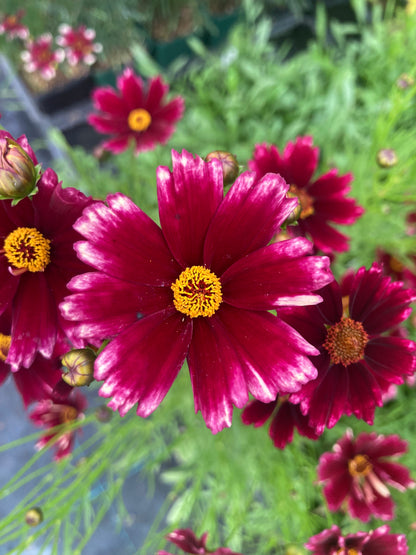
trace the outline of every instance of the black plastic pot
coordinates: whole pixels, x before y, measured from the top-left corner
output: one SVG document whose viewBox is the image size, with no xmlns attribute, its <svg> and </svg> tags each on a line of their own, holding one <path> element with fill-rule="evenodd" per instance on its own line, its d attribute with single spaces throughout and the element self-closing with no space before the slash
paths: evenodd
<svg viewBox="0 0 416 555">
<path fill-rule="evenodd" d="M 51 114 L 89 98 L 95 86 L 95 81 L 92 74 L 88 74 L 87 76 L 69 82 L 63 86 L 47 92 L 34 96 L 34 98 L 40 110 L 45 113 Z"/>
</svg>

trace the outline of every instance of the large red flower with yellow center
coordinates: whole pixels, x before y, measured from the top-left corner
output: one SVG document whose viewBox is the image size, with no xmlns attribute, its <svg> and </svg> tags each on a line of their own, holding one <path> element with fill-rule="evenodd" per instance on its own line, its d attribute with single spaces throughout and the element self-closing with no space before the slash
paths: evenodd
<svg viewBox="0 0 416 555">
<path fill-rule="evenodd" d="M 38 353 L 47 358 L 68 351 L 68 340 L 75 340 L 71 333 L 71 324 L 62 318 L 57 307 L 67 292 L 66 284 L 75 275 L 84 271 L 86 267 L 77 257 L 72 245 L 81 236 L 71 227 L 75 220 L 81 215 L 82 211 L 93 200 L 73 188 L 62 188 L 53 169 L 47 169 L 38 182 L 38 191 L 33 197 L 24 199 L 14 206 L 10 200 L 0 201 L 0 274 L 1 278 L 0 301 L 0 315 L 10 311 L 11 326 L 7 334 L 10 338 L 5 361 L 15 372 L 22 366 L 29 369 Z M 36 165 L 37 161 L 32 150 L 21 143 Z"/>
<path fill-rule="evenodd" d="M 308 256 L 313 246 L 303 238 L 268 244 L 297 202 L 286 197 L 288 186 L 280 176 L 271 174 L 259 181 L 248 171 L 239 177 L 224 198 L 221 163 L 215 159 L 208 163 L 184 151 L 181 155 L 173 151 L 173 174 L 165 167 L 158 167 L 157 176 L 161 229 L 123 194 L 108 195 L 107 204 L 97 204 L 86 209 L 74 227 L 87 239 L 75 245 L 80 258 L 98 271 L 75 277 L 68 286 L 75 292 L 62 305 L 64 316 L 79 323 L 79 336 L 96 343 L 105 339 L 112 339 L 95 361 L 95 379 L 104 381 L 99 394 L 113 398 L 108 405 L 123 415 L 137 402 L 139 416 L 148 416 L 162 401 L 186 358 L 189 366 L 196 410 L 200 410 L 209 428 L 216 432 L 231 424 L 233 404 L 241 408 L 247 401 L 249 391 L 264 403 L 274 401 L 278 392 L 293 392 L 317 374 L 307 355 L 317 352 L 295 331 L 270 312 L 279 305 L 316 304 L 321 298 L 312 292 L 332 280 L 327 257 Z"/>
<path fill-rule="evenodd" d="M 414 290 L 404 288 L 402 282 L 392 282 L 390 278 L 383 275 L 381 267 L 375 262 L 370 269 L 361 268 L 354 277 L 349 276 L 348 291 L 344 291 L 335 281 L 319 292 L 323 298 L 323 302 L 316 306 L 279 309 L 279 315 L 320 351 L 320 355 L 312 359 L 318 370 L 318 377 L 307 384 L 298 392 L 290 396 L 290 402 L 301 404 L 302 413 L 309 415 L 309 424 L 321 433 L 325 426 L 332 428 L 343 414 L 352 414 L 372 424 L 375 408 L 383 404 L 383 394 L 393 384 L 402 384 L 406 376 L 413 375 L 416 365 L 416 343 L 397 335 L 393 336 L 388 333 L 397 327 L 411 312 L 410 304 L 416 297 Z"/>
</svg>

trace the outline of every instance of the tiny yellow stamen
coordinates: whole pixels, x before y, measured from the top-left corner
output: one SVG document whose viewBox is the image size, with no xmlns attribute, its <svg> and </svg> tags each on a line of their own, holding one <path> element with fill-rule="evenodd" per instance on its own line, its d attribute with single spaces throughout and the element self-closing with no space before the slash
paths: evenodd
<svg viewBox="0 0 416 555">
<path fill-rule="evenodd" d="M 128 116 L 128 125 L 132 131 L 143 131 L 147 130 L 151 123 L 152 119 L 150 114 L 147 110 L 139 108 L 140 109 L 135 109 L 130 112 Z"/>
<path fill-rule="evenodd" d="M 18 269 L 23 269 L 24 271 L 37 272 L 44 271 L 46 267 L 50 262 L 50 247 L 51 241 L 47 239 L 35 228 L 25 228 L 21 227 L 16 229 L 6 237 L 4 244 L 3 251 L 11 266 Z"/>
<path fill-rule="evenodd" d="M 303 189 L 291 184 L 287 195 L 289 198 L 293 198 L 297 197 L 299 201 L 298 207 L 294 210 L 293 219 L 296 221 L 297 218 L 304 219 L 314 214 L 313 198 Z"/>
<path fill-rule="evenodd" d="M 359 553 L 356 549 L 352 548 L 347 548 L 345 552 L 345 548 L 341 548 L 336 551 L 336 555 L 345 555 L 346 552 L 346 554 L 347 555 L 359 555 Z"/>
<path fill-rule="evenodd" d="M 352 477 L 363 477 L 368 475 L 372 471 L 373 467 L 367 456 L 360 454 L 356 454 L 353 459 L 348 460 L 348 468 L 349 472 Z"/>
<path fill-rule="evenodd" d="M 193 266 L 185 269 L 171 286 L 174 293 L 174 304 L 177 310 L 193 318 L 201 316 L 210 317 L 217 311 L 222 301 L 221 284 L 219 279 L 213 272 L 202 266 Z"/>
<path fill-rule="evenodd" d="M 364 358 L 365 348 L 369 339 L 368 335 L 365 331 L 361 322 L 355 321 L 350 318 L 343 317 L 338 323 L 328 328 L 326 339 L 323 345 L 330 355 L 332 364 L 341 364 L 345 366 L 358 362 Z"/>
<path fill-rule="evenodd" d="M 4 335 L 0 332 L 0 359 L 1 361 L 5 361 L 8 355 L 11 343 L 11 336 L 9 335 Z"/>
</svg>

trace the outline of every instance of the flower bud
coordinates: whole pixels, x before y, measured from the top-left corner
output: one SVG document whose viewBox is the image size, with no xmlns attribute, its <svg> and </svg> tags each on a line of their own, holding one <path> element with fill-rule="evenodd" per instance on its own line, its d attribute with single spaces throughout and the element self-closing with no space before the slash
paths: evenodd
<svg viewBox="0 0 416 555">
<path fill-rule="evenodd" d="M 404 73 L 399 76 L 399 77 L 396 82 L 397 87 L 401 89 L 406 89 L 414 85 L 414 79 L 409 75 L 405 73 Z"/>
<path fill-rule="evenodd" d="M 396 152 L 392 149 L 381 149 L 377 154 L 377 162 L 380 167 L 385 168 L 389 168 L 394 166 L 397 164 L 398 160 Z"/>
<path fill-rule="evenodd" d="M 94 367 L 94 363 L 96 356 L 94 352 L 88 348 L 83 349 L 74 349 L 67 353 L 61 358 L 64 372 L 63 372 L 62 377 L 63 381 L 73 387 L 89 385 L 94 379 L 93 375 Z"/>
<path fill-rule="evenodd" d="M 102 405 L 98 407 L 97 407 L 95 411 L 95 416 L 99 422 L 104 423 L 106 423 L 110 421 L 113 415 L 113 411 L 108 407 L 106 405 Z"/>
<path fill-rule="evenodd" d="M 218 159 L 221 163 L 223 171 L 223 177 L 224 185 L 229 185 L 234 182 L 239 172 L 239 167 L 238 162 L 235 156 L 229 152 L 223 151 L 214 151 L 208 154 L 205 158 L 207 162 L 213 159 Z"/>
<path fill-rule="evenodd" d="M 10 137 L 4 136 L 0 138 L 0 200 L 8 199 L 19 200 L 35 192 L 35 188 L 39 177 L 39 170 L 30 157 L 20 145 Z"/>
<path fill-rule="evenodd" d="M 43 520 L 43 513 L 40 507 L 33 507 L 27 511 L 25 515 L 25 520 L 28 525 L 33 527 L 39 525 Z"/>
</svg>

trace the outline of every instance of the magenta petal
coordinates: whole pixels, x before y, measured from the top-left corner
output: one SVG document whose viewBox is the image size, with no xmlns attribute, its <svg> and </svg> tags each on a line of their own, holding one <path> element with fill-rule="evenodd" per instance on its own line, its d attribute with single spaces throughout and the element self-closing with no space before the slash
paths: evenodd
<svg viewBox="0 0 416 555">
<path fill-rule="evenodd" d="M 404 454 L 408 451 L 408 443 L 397 435 L 390 435 L 388 436 L 380 436 L 376 437 L 370 436 L 370 442 L 365 436 L 363 441 L 366 446 L 366 450 L 372 458 L 378 458 L 392 456 L 398 456 Z M 357 443 L 360 438 L 361 440 L 362 433 L 357 439 Z"/>
<path fill-rule="evenodd" d="M 318 353 L 315 349 L 302 338 L 297 332 L 268 312 L 260 313 L 229 307 L 224 303 L 217 315 L 226 327 L 243 366 L 248 386 L 254 397 L 263 402 L 269 402 L 276 399 L 277 393 L 281 392 L 286 393 L 296 391 L 304 384 L 316 376 L 317 371 L 306 355 Z"/>
<path fill-rule="evenodd" d="M 331 253 L 332 251 L 343 252 L 347 251 L 349 248 L 348 241 L 348 237 L 332 227 L 318 217 L 318 216 L 313 215 L 303 220 L 299 221 L 299 228 L 303 230 L 307 237 L 309 234 L 313 242 L 316 247 L 326 253 Z"/>
<path fill-rule="evenodd" d="M 330 197 L 325 199 L 316 199 L 314 202 L 314 207 L 320 218 L 340 224 L 349 225 L 354 223 L 358 217 L 362 215 L 364 211 L 360 206 L 357 206 L 355 200 L 350 198 L 338 197 L 332 198 Z"/>
<path fill-rule="evenodd" d="M 223 193 L 223 183 L 222 168 L 220 162 L 216 160 L 207 163 L 198 156 L 194 158 L 190 153 L 183 151 L 182 155 L 172 150 L 173 170 L 172 174 L 167 167 L 159 166 L 157 170 L 157 182 L 160 220 L 163 233 L 176 260 L 184 267 L 201 264 L 205 236 L 210 222 L 222 199 Z"/>
<path fill-rule="evenodd" d="M 172 291 L 165 287 L 154 287 L 122 281 L 100 273 L 87 273 L 73 278 L 67 286 L 76 293 L 66 298 L 60 306 L 63 315 L 66 319 L 76 322 L 82 322 L 75 328 L 78 336 L 88 340 L 98 339 L 102 340 L 106 338 L 115 336 L 127 326 L 146 315 L 162 310 L 172 304 Z"/>
<path fill-rule="evenodd" d="M 261 427 L 270 417 L 273 413 L 277 405 L 276 401 L 265 403 L 257 400 L 253 400 L 247 404 L 243 411 L 241 415 L 242 421 L 246 426 L 252 424 L 256 427 Z"/>
<path fill-rule="evenodd" d="M 102 143 L 102 148 L 113 153 L 114 154 L 118 154 L 126 150 L 130 146 L 131 138 L 131 134 L 127 135 L 124 135 L 120 137 L 117 137 L 107 140 Z"/>
<path fill-rule="evenodd" d="M 86 238 L 89 242 L 80 242 L 75 245 L 79 257 L 89 265 L 119 279 L 136 283 L 141 283 L 153 286 L 170 285 L 178 277 L 180 270 L 173 258 L 165 242 L 160 228 L 126 196 L 116 193 L 107 197 L 108 206 L 98 201 L 84 210 L 83 214 L 74 225 L 74 228 Z"/>
<path fill-rule="evenodd" d="M 167 128 L 171 130 L 173 124 L 177 122 L 183 115 L 185 109 L 185 105 L 184 101 L 182 97 L 176 97 L 169 102 L 165 105 L 158 109 L 157 114 L 153 117 L 158 125 L 159 129 L 163 128 Z"/>
<path fill-rule="evenodd" d="M 144 107 L 148 112 L 152 113 L 159 108 L 163 98 L 169 91 L 169 85 L 165 84 L 160 76 L 155 77 L 150 79 L 148 86 L 148 91 L 144 103 Z"/>
<path fill-rule="evenodd" d="M 108 86 L 109 87 L 104 87 L 98 88 L 93 92 L 92 97 L 94 102 L 95 108 L 103 112 L 106 112 L 110 115 L 115 115 L 118 117 L 123 118 L 128 115 L 128 109 L 125 103 L 114 90 L 113 88 Z"/>
<path fill-rule="evenodd" d="M 284 173 L 282 174 L 287 182 L 301 188 L 306 187 L 311 180 L 313 174 L 317 167 L 319 155 L 319 149 L 313 146 L 313 140 L 309 135 L 304 137 L 298 137 L 295 143 L 289 142 L 284 150 L 283 157 L 285 165 Z"/>
<path fill-rule="evenodd" d="M 268 244 L 280 226 L 293 210 L 297 203 L 296 199 L 287 199 L 288 184 L 277 174 L 268 174 L 258 182 L 254 173 L 246 172 L 239 176 L 229 191 L 214 217 L 208 231 L 204 249 L 204 261 L 206 266 L 211 268 L 217 275 L 221 275 L 228 267 L 247 254 Z"/>
<path fill-rule="evenodd" d="M 12 374 L 17 388 L 23 400 L 25 408 L 30 404 L 35 401 L 49 398 L 55 386 L 61 379 L 61 370 L 59 360 L 53 361 L 50 359 L 45 359 L 41 356 L 37 356 L 30 368 L 21 368 Z"/>
<path fill-rule="evenodd" d="M 349 192 L 351 188 L 350 184 L 353 179 L 353 175 L 350 173 L 343 175 L 338 175 L 338 170 L 334 168 L 318 178 L 308 186 L 307 192 L 315 198 L 320 198 L 324 199 L 330 197 L 343 195 Z"/>
<path fill-rule="evenodd" d="M 0 315 L 9 307 L 17 289 L 20 281 L 20 278 L 11 275 L 8 269 L 8 262 L 4 255 L 0 254 L 0 281 L 1 285 L 0 290 Z"/>
<path fill-rule="evenodd" d="M 41 353 L 46 358 L 51 358 L 55 344 L 57 332 L 56 320 L 57 313 L 49 287 L 44 275 L 40 272 L 31 274 L 27 272 L 21 277 L 18 291 L 15 297 L 13 309 L 13 318 L 11 334 L 12 338 L 7 360 L 13 370 L 17 370 L 21 364 L 28 369 L 32 363 L 37 353 Z"/>
<path fill-rule="evenodd" d="M 408 469 L 402 465 L 397 463 L 386 461 L 377 461 L 375 472 L 382 482 L 390 485 L 403 493 L 409 487 L 413 488 L 415 484 L 411 477 Z"/>
<path fill-rule="evenodd" d="M 113 397 L 108 406 L 118 411 L 123 417 L 134 404 L 138 403 L 137 415 L 146 417 L 156 409 L 166 395 L 177 375 L 185 359 L 191 339 L 192 325 L 189 318 L 182 318 L 181 314 L 173 310 L 164 310 L 143 318 L 130 326 L 107 345 L 97 358 L 95 364 L 95 379 L 105 381 L 98 393 L 104 397 Z"/>
<path fill-rule="evenodd" d="M 104 115 L 90 114 L 88 117 L 88 123 L 95 128 L 98 132 L 106 134 L 114 134 L 118 135 L 123 134 L 128 134 L 130 135 L 128 127 L 126 118 L 118 119 Z"/>
<path fill-rule="evenodd" d="M 188 362 L 195 402 L 195 411 L 201 410 L 202 415 L 207 425 L 214 434 L 231 425 L 232 419 L 233 405 L 241 408 L 248 400 L 247 386 L 239 358 L 233 347 L 233 341 L 228 337 L 227 330 L 218 318 L 199 318 L 194 323 L 193 335 L 188 357 Z"/>
<path fill-rule="evenodd" d="M 239 260 L 226 270 L 221 279 L 223 290 L 223 300 L 236 307 L 255 310 L 269 310 L 278 306 L 316 304 L 321 301 L 321 297 L 311 292 L 323 287 L 334 279 L 329 268 L 329 260 L 325 257 L 303 256 L 311 252 L 313 246 L 305 239 L 299 238 L 272 244 L 249 254 Z"/>
<path fill-rule="evenodd" d="M 121 93 L 123 100 L 129 111 L 143 106 L 144 99 L 143 96 L 143 82 L 141 78 L 135 74 L 131 68 L 126 68 L 122 74 L 117 78 L 117 86 Z"/>
<path fill-rule="evenodd" d="M 415 370 L 416 362 L 415 354 L 416 350 L 416 344 L 412 341 L 397 337 L 388 337 L 380 336 L 370 340 L 365 349 L 365 359 L 376 379 L 380 378 L 391 383 L 401 384 L 404 380 L 404 376 L 413 374 Z"/>
<path fill-rule="evenodd" d="M 351 488 L 351 478 L 347 470 L 344 465 L 344 474 L 339 474 L 335 476 L 325 485 L 324 490 L 324 495 L 327 502 L 328 506 L 331 511 L 335 511 L 339 509 L 342 503 L 349 493 Z"/>
</svg>

